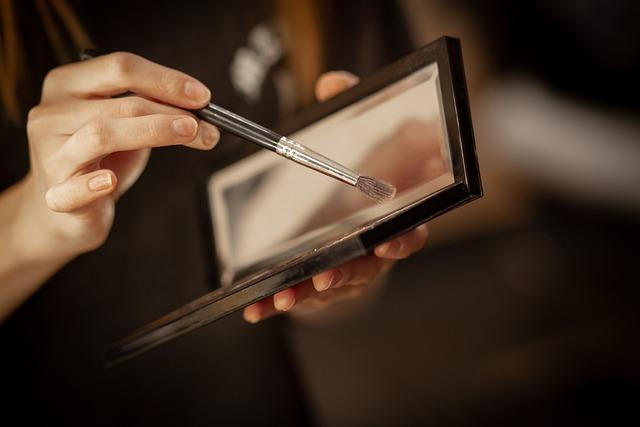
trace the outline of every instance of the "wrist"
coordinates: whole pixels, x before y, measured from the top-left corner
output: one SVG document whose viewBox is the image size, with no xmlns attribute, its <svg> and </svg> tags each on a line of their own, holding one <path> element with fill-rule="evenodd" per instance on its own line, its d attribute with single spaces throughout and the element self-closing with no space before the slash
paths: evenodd
<svg viewBox="0 0 640 427">
<path fill-rule="evenodd" d="M 12 188 L 15 206 L 13 218 L 8 225 L 9 236 L 7 240 L 10 247 L 9 253 L 13 254 L 14 262 L 20 265 L 38 265 L 45 266 L 50 265 L 54 268 L 58 268 L 79 254 L 64 245 L 48 230 L 46 218 L 46 214 L 42 212 L 43 207 L 38 204 L 35 195 L 35 179 L 30 172 L 26 177 Z"/>
<path fill-rule="evenodd" d="M 42 230 L 42 225 L 32 219 L 36 216 L 27 202 L 29 198 L 29 177 L 21 181 L 0 194 L 0 323 L 41 286 L 57 270 L 70 260 L 70 256 L 54 249 L 47 240 L 46 235 Z"/>
</svg>

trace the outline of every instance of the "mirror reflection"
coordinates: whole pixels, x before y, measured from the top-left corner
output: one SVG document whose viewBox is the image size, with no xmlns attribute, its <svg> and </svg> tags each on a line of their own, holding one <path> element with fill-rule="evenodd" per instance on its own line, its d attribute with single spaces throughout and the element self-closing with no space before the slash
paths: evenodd
<svg viewBox="0 0 640 427">
<path fill-rule="evenodd" d="M 432 64 L 367 97 L 360 100 L 289 136 L 299 142 L 363 174 L 384 180 L 396 186 L 398 193 L 394 200 L 378 205 L 353 188 L 266 151 L 261 151 L 212 175 L 208 187 L 216 250 L 223 286 L 228 286 L 265 268 L 328 244 L 373 222 L 391 216 L 453 183 L 454 179 L 441 99 L 437 65 Z"/>
</svg>

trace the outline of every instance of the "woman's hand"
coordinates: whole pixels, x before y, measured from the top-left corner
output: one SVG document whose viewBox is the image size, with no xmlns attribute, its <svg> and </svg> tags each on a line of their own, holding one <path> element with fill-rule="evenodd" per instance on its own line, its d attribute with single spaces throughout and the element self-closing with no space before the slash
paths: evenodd
<svg viewBox="0 0 640 427">
<path fill-rule="evenodd" d="M 180 145 L 203 150 L 212 149 L 219 139 L 219 132 L 214 126 L 196 120 L 193 115 L 183 110 L 203 107 L 210 100 L 210 92 L 203 84 L 188 75 L 156 64 L 133 54 L 119 52 L 56 68 L 48 74 L 43 84 L 41 102 L 30 111 L 27 124 L 31 162 L 31 169 L 24 181 L 20 217 L 22 225 L 15 234 L 26 256 L 42 259 L 55 255 L 70 258 L 100 246 L 109 234 L 114 215 L 114 202 L 138 179 L 146 164 L 152 147 Z M 110 97 L 127 92 L 135 95 L 116 98 Z"/>
<path fill-rule="evenodd" d="M 427 237 L 427 230 L 426 225 L 422 225 L 405 235 L 376 247 L 374 253 L 354 260 L 334 269 L 323 272 L 304 282 L 280 292 L 273 296 L 260 301 L 244 309 L 244 319 L 250 323 L 254 323 L 276 314 L 284 312 L 304 312 L 328 306 L 339 301 L 355 298 L 365 293 L 382 273 L 386 271 L 398 260 L 406 257 L 419 250 L 425 245 Z M 357 77 L 345 72 L 329 72 L 320 77 L 316 85 L 316 95 L 319 101 L 325 101 L 357 83 Z"/>
</svg>

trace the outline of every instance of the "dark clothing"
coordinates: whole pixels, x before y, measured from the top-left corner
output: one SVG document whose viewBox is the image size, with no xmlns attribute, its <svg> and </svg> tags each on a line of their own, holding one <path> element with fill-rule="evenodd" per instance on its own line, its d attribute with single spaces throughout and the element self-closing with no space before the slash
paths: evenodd
<svg viewBox="0 0 640 427">
<path fill-rule="evenodd" d="M 278 321 L 250 327 L 236 315 L 143 357 L 113 369 L 103 370 L 100 350 L 111 341 L 209 291 L 212 285 L 204 246 L 210 243 L 210 236 L 202 232 L 198 188 L 207 173 L 235 154 L 231 143 L 223 142 L 213 152 L 200 152 L 179 147 L 155 150 L 142 177 L 118 203 L 116 220 L 107 243 L 96 251 L 83 255 L 62 269 L 2 327 L 3 389 L 12 393 L 15 403 L 29 419 L 46 425 L 107 424 L 205 425 L 236 420 L 242 423 L 271 419 L 283 424 L 298 424 L 306 419 L 302 395 L 286 350 L 278 334 Z M 185 71 L 212 87 L 217 101 L 262 123 L 273 123 L 277 117 L 275 94 L 271 81 L 266 78 L 259 103 L 249 107 L 234 92 L 227 72 L 235 51 L 246 43 L 247 32 L 259 24 L 271 24 L 270 10 L 264 3 L 233 1 L 222 7 L 217 1 L 191 7 L 147 2 L 85 2 L 77 10 L 96 44 L 106 51 L 121 50 L 134 52 L 159 63 Z M 12 156 L 3 159 L 2 172 L 17 178 L 27 170 L 27 142 L 13 133 L 8 141 Z"/>
<path fill-rule="evenodd" d="M 212 171 L 252 150 L 251 146 L 224 137 L 216 149 L 208 153 L 175 146 L 154 151 L 142 177 L 118 203 L 115 222 L 108 241 L 96 251 L 81 256 L 62 269 L 0 328 L 2 388 L 10 394 L 3 402 L 12 404 L 5 416 L 15 412 L 26 425 L 30 420 L 45 425 L 157 425 L 300 424 L 308 421 L 304 394 L 280 331 L 284 319 L 276 319 L 253 326 L 243 322 L 239 313 L 110 370 L 103 370 L 101 355 L 103 346 L 162 315 L 211 290 L 216 285 L 210 255 L 211 236 L 207 233 L 201 195 L 206 178 Z M 282 59 L 268 70 L 257 100 L 249 102 L 234 87 L 229 70 L 239 49 L 247 46 L 249 33 L 259 25 L 274 26 L 270 2 L 237 1 L 185 3 L 140 1 L 78 2 L 76 9 L 96 45 L 105 51 L 129 51 L 190 74 L 209 86 L 217 103 L 270 127 L 279 119 L 277 92 L 271 75 L 285 63 Z M 37 104 L 40 84 L 47 70 L 55 66 L 46 37 L 30 2 L 18 6 L 25 25 L 33 29 L 25 42 L 32 66 L 25 78 L 33 83 L 22 95 L 24 108 Z M 0 188 L 5 188 L 20 179 L 28 169 L 28 148 L 24 128 L 2 123 L 3 156 L 0 160 Z M 360 64 L 358 72 L 367 71 L 409 51 L 406 43 L 403 51 L 393 52 L 383 59 L 373 48 L 361 50 L 368 60 L 352 62 Z M 348 68 L 349 64 L 340 62 L 329 45 L 329 64 Z M 349 38 L 351 44 L 360 38 Z"/>
</svg>

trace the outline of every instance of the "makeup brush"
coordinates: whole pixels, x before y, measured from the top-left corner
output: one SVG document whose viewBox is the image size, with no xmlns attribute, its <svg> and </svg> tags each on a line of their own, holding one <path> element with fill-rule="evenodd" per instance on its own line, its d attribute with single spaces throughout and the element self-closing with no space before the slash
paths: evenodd
<svg viewBox="0 0 640 427">
<path fill-rule="evenodd" d="M 274 152 L 294 162 L 331 177 L 356 188 L 370 198 L 378 202 L 392 199 L 396 193 L 396 188 L 390 184 L 372 177 L 361 175 L 354 171 L 310 149 L 295 141 L 257 124 L 247 119 L 214 104 L 210 103 L 206 108 L 191 111 L 199 118 L 243 139 L 254 143 L 261 147 Z"/>
<path fill-rule="evenodd" d="M 331 177 L 356 188 L 373 200 L 380 202 L 392 199 L 396 193 L 396 188 L 391 184 L 368 176 L 364 176 L 290 139 L 280 135 L 249 120 L 212 103 L 205 108 L 191 111 L 199 118 L 243 139 L 274 152 L 294 162 Z M 81 60 L 91 59 L 101 54 L 98 50 L 88 49 L 81 52 L 79 56 Z"/>
</svg>

